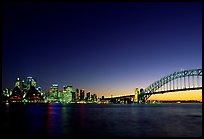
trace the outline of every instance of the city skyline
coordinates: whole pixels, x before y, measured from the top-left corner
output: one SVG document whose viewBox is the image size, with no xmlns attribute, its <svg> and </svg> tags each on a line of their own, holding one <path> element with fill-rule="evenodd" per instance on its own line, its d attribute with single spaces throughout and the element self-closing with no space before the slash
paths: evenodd
<svg viewBox="0 0 204 139">
<path fill-rule="evenodd" d="M 75 88 L 83 88 L 88 91 L 96 93 L 99 97 L 103 96 L 110 97 L 111 95 L 134 94 L 135 87 L 144 88 L 163 77 L 176 71 L 183 69 L 196 69 L 202 67 L 202 10 L 201 3 L 192 2 L 183 3 L 179 2 L 171 3 L 152 2 L 148 3 L 139 3 L 130 2 L 126 3 L 28 3 L 19 3 L 5 4 L 3 8 L 3 31 L 2 64 L 2 88 L 12 88 L 17 77 L 24 79 L 28 76 L 35 78 L 43 91 L 48 91 L 53 83 L 59 83 L 59 89 L 62 90 L 63 85 L 71 85 Z"/>
<path fill-rule="evenodd" d="M 160 101 L 173 100 L 181 100 L 179 101 L 186 100 L 198 101 L 202 102 L 202 90 L 186 90 L 188 91 L 184 91 L 168 92 L 164 94 L 157 94 L 151 95 L 151 97 L 147 100 L 156 100 Z M 26 88 L 25 87 L 24 82 L 29 79 L 33 81 L 35 81 L 35 85 L 32 83 L 36 88 L 38 90 L 40 87 L 40 91 L 42 87 L 38 85 L 35 79 L 29 76 L 29 77 L 26 78 L 28 79 L 24 79 L 16 78 L 15 86 L 12 88 L 4 88 L 5 91 L 5 89 L 14 90 L 12 89 L 16 86 L 17 84 L 22 91 Z M 60 89 L 56 91 L 62 92 L 65 88 L 67 86 L 72 88 L 73 90 L 73 92 L 84 90 L 85 95 L 86 94 L 88 93 L 95 94 L 95 92 L 91 92 L 88 90 L 83 89 L 85 88 L 80 88 L 74 87 L 74 89 L 72 85 L 63 85 L 63 89 L 60 90 Z M 48 91 L 44 91 L 41 93 L 46 94 L 50 94 L 52 92 L 52 88 L 53 86 L 57 86 L 57 88 L 61 87 L 56 83 L 51 85 L 49 90 Z M 106 98 L 116 97 L 120 96 L 124 96 L 133 95 L 133 93 L 127 94 L 121 93 L 123 94 L 119 94 L 115 96 L 112 95 L 112 94 L 109 96 L 105 96 L 105 97 Z M 105 95 L 101 95 L 100 97 L 97 98 L 101 98 Z M 199 78 L 199 82 L 202 83 L 202 82 Z M 187 88 L 190 87 L 189 85 Z M 195 86 L 197 86 L 196 84 Z"/>
</svg>

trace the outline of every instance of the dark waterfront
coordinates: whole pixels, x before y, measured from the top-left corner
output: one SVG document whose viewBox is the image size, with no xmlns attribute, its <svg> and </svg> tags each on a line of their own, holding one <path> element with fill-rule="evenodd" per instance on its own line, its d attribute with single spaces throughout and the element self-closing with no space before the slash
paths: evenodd
<svg viewBox="0 0 204 139">
<path fill-rule="evenodd" d="M 202 103 L 158 104 L 119 104 L 59 104 L 55 103 L 51 104 L 1 104 L 1 137 L 32 138 L 36 138 L 43 137 L 47 138 L 92 137 L 92 138 L 103 137 L 202 137 Z"/>
</svg>

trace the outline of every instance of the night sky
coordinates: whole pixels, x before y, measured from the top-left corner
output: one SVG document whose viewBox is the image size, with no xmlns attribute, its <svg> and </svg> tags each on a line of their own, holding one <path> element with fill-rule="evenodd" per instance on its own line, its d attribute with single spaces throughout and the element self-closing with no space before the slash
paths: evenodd
<svg viewBox="0 0 204 139">
<path fill-rule="evenodd" d="M 162 77 L 182 69 L 196 69 L 202 67 L 202 8 L 201 3 L 193 3 L 189 2 L 183 3 L 175 2 L 177 3 L 158 3 L 154 2 L 150 3 L 122 3 L 113 3 L 17 3 L 5 4 L 3 8 L 3 36 L 2 59 L 2 88 L 14 88 L 14 84 L 17 77 L 22 80 L 31 75 L 37 81 L 37 86 L 41 87 L 43 91 L 48 91 L 53 83 L 58 83 L 60 91 L 64 85 L 72 85 L 74 90 L 77 88 L 95 93 L 100 97 L 103 95 L 109 97 L 110 95 L 133 94 L 136 87 L 145 88 Z"/>
</svg>

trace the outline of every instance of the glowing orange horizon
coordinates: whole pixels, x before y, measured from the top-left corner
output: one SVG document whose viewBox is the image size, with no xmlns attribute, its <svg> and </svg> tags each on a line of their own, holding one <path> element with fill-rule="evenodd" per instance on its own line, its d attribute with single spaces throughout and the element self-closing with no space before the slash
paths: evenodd
<svg viewBox="0 0 204 139">
<path fill-rule="evenodd" d="M 202 90 L 192 90 L 194 91 L 190 90 L 192 91 L 186 91 L 172 92 L 168 93 L 160 94 L 151 95 L 149 99 L 147 100 L 196 100 L 202 102 Z M 122 92 L 114 93 L 109 92 L 103 93 L 101 94 L 104 94 L 104 97 L 111 97 L 112 94 L 113 98 L 115 96 L 119 96 L 132 95 L 135 93 L 125 93 L 121 91 Z"/>
<path fill-rule="evenodd" d="M 202 90 L 195 90 L 193 91 L 186 91 L 174 92 L 161 94 L 157 94 L 150 96 L 149 100 L 195 100 L 203 102 L 202 101 Z"/>
</svg>

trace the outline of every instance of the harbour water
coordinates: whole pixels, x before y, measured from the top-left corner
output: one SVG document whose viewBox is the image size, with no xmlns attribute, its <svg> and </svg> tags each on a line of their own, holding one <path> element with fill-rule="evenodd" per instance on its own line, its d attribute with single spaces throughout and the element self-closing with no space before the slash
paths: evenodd
<svg viewBox="0 0 204 139">
<path fill-rule="evenodd" d="M 51 138 L 88 137 L 92 138 L 103 137 L 153 137 L 202 137 L 202 103 L 182 103 L 178 104 L 174 103 L 160 104 L 61 104 L 57 103 L 43 104 L 20 104 L 14 103 L 12 104 L 1 104 L 1 136 L 11 138 L 9 137 L 22 138 Z"/>
</svg>

